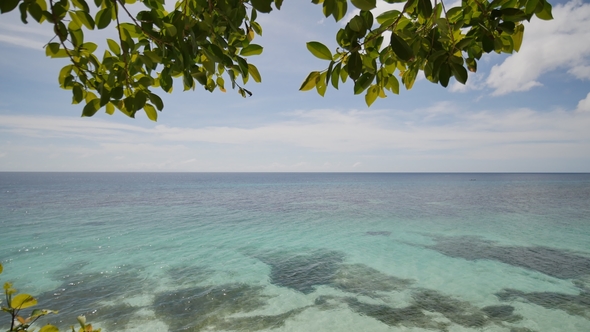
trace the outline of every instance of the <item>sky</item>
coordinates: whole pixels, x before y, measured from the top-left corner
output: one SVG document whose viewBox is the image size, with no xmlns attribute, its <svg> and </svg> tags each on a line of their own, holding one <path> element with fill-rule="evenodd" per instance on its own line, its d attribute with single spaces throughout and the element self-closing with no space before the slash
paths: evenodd
<svg viewBox="0 0 590 332">
<path fill-rule="evenodd" d="M 401 89 L 400 94 L 377 100 L 370 108 L 366 106 L 363 95 L 354 96 L 352 83 L 341 85 L 339 90 L 329 88 L 323 98 L 314 91 L 299 92 L 299 86 L 310 71 L 325 69 L 326 63 L 307 52 L 305 42 L 320 41 L 332 49 L 336 49 L 335 34 L 342 25 L 324 17 L 320 7 L 307 0 L 287 0 L 281 10 L 258 16 L 264 34 L 254 40 L 265 48 L 262 55 L 248 58 L 261 71 L 262 83 L 247 83 L 254 96 L 244 99 L 232 90 L 210 93 L 201 88 L 183 93 L 179 83 L 172 95 L 160 91 L 166 105 L 155 123 L 139 112 L 134 120 L 118 112 L 111 116 L 101 111 L 91 118 L 81 118 L 82 105 L 71 105 L 71 92 L 59 89 L 57 75 L 65 60 L 46 58 L 43 47 L 53 36 L 49 24 L 39 25 L 31 19 L 28 25 L 21 24 L 18 12 L 0 15 L 0 171 L 249 172 L 590 172 L 590 3 L 579 0 L 552 2 L 554 21 L 533 20 L 526 24 L 521 52 L 510 55 L 488 54 L 478 63 L 478 73 L 470 75 L 466 86 L 452 80 L 447 89 L 419 77 L 411 91 Z M 376 14 L 387 9 L 384 2 L 375 9 Z M 102 31 L 93 37 L 103 38 Z M 350 5 L 348 15 L 355 14 Z"/>
</svg>

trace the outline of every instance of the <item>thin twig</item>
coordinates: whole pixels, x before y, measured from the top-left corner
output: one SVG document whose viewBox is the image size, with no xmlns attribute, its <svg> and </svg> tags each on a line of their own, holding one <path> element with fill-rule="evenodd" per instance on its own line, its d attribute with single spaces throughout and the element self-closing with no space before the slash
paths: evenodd
<svg viewBox="0 0 590 332">
<path fill-rule="evenodd" d="M 124 47 L 122 38 L 121 33 L 121 28 L 118 14 L 119 14 L 118 8 L 118 4 L 116 2 L 115 4 L 115 9 L 117 25 L 117 30 L 123 54 L 122 53 L 124 64 L 125 62 L 125 75 L 127 87 L 130 91 L 132 88 L 129 79 L 129 69 L 128 54 L 127 49 L 128 48 Z"/>
<path fill-rule="evenodd" d="M 54 26 L 60 41 L 60 43 L 73 64 L 79 71 L 84 77 L 86 81 L 94 90 L 98 91 L 97 87 L 90 81 L 85 72 L 93 73 L 86 70 L 82 68 L 79 64 L 73 57 L 70 51 L 62 40 L 58 35 L 60 34 L 60 29 L 58 23 L 60 21 L 54 12 L 54 5 L 53 0 L 49 0 L 51 8 L 51 14 L 54 21 Z"/>
<path fill-rule="evenodd" d="M 454 37 L 453 32 L 453 30 L 450 25 L 448 16 L 443 0 L 441 0 L 441 4 L 444 12 L 445 14 L 446 21 L 448 30 L 449 30 L 449 34 L 452 44 L 452 50 L 454 51 L 456 50 Z"/>
<path fill-rule="evenodd" d="M 123 0 L 112 0 L 118 2 L 127 14 L 133 21 L 136 26 L 149 38 L 153 40 L 160 46 L 163 44 L 170 45 L 170 43 L 168 43 L 154 36 L 153 36 L 143 29 L 143 28 L 135 18 L 127 9 L 124 4 Z"/>
</svg>

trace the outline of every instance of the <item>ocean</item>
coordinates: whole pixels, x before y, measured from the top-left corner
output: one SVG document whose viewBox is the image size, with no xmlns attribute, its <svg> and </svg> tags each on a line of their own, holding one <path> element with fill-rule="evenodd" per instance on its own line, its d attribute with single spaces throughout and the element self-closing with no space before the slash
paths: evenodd
<svg viewBox="0 0 590 332">
<path fill-rule="evenodd" d="M 37 327 L 50 322 L 65 330 L 81 315 L 104 331 L 344 331 L 590 331 L 590 174 L 531 174 L 271 173 L 0 173 L 0 261 L 4 267 L 0 282 L 12 281 L 18 290 L 36 296 L 40 307 L 60 311 L 39 321 Z M 8 318 L 0 312 L 0 330 L 8 328 Z"/>
</svg>

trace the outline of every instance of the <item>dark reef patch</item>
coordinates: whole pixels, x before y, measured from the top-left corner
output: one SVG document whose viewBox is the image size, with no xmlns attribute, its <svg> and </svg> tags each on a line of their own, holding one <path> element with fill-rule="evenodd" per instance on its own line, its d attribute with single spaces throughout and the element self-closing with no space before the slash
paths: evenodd
<svg viewBox="0 0 590 332">
<path fill-rule="evenodd" d="M 514 307 L 507 305 L 488 306 L 481 309 L 466 301 L 462 301 L 430 289 L 419 289 L 412 293 L 412 300 L 408 306 L 399 308 L 383 304 L 373 304 L 360 301 L 356 298 L 348 297 L 342 299 L 354 312 L 374 318 L 390 326 L 401 326 L 447 331 L 451 328 L 451 323 L 470 328 L 480 328 L 490 325 L 495 325 L 513 328 L 505 323 L 515 323 L 523 318 L 519 315 L 514 314 Z M 333 298 L 324 296 L 316 298 L 316 305 L 329 306 Z M 438 314 L 443 316 L 449 321 L 443 322 L 426 313 Z"/>
<path fill-rule="evenodd" d="M 562 310 L 571 315 L 580 316 L 590 319 L 590 292 L 584 290 L 577 295 L 566 294 L 554 292 L 531 292 L 529 293 L 513 289 L 505 289 L 495 294 L 501 301 L 510 301 L 519 299 L 550 309 Z"/>
<path fill-rule="evenodd" d="M 550 276 L 562 279 L 570 279 L 590 275 L 590 258 L 573 253 L 569 251 L 558 249 L 538 246 L 534 247 L 502 246 L 475 236 L 444 237 L 436 236 L 432 237 L 437 243 L 427 247 L 450 257 L 461 258 L 469 260 L 474 260 L 485 259 L 498 261 L 507 264 L 540 272 Z"/>
<path fill-rule="evenodd" d="M 497 305 L 493 306 L 487 306 L 481 309 L 487 316 L 494 318 L 506 318 L 512 316 L 514 311 L 514 307 L 507 305 Z"/>
<path fill-rule="evenodd" d="M 371 236 L 390 236 L 391 234 L 391 232 L 389 231 L 369 231 L 364 234 Z"/>
<path fill-rule="evenodd" d="M 324 285 L 336 288 L 346 292 L 374 297 L 378 296 L 377 292 L 391 292 L 406 289 L 412 284 L 411 280 L 399 278 L 385 274 L 364 264 L 344 264 L 344 254 L 338 251 L 322 250 L 315 250 L 308 253 L 302 253 L 292 254 L 281 252 L 273 254 L 259 255 L 254 256 L 271 267 L 270 282 L 278 286 L 290 288 L 305 294 L 309 294 L 315 291 L 315 287 Z"/>
<path fill-rule="evenodd" d="M 450 296 L 442 294 L 434 290 L 422 289 L 415 292 L 412 296 L 416 306 L 426 311 L 441 314 L 454 323 L 466 327 L 483 327 L 487 322 L 485 316 L 480 310 L 472 305 L 468 302 L 455 299 Z"/>
<path fill-rule="evenodd" d="M 120 302 L 123 298 L 142 293 L 143 288 L 148 286 L 143 279 L 139 277 L 137 268 L 124 267 L 112 273 L 88 273 L 62 274 L 81 269 L 87 263 L 74 263 L 71 267 L 53 272 L 55 277 L 60 276 L 58 280 L 62 281 L 61 285 L 54 290 L 42 293 L 36 296 L 39 304 L 37 308 L 48 308 L 61 312 L 56 315 L 49 315 L 39 320 L 40 325 L 51 323 L 58 326 L 68 326 L 76 324 L 76 316 L 85 315 L 90 322 L 99 322 L 107 330 L 122 330 L 132 316 L 139 309 Z M 115 305 L 108 305 L 103 302 L 114 301 Z"/>
<path fill-rule="evenodd" d="M 287 254 L 281 253 L 274 255 L 257 255 L 256 257 L 271 267 L 270 282 L 278 286 L 291 288 L 308 295 L 314 291 L 316 286 L 323 285 L 331 285 L 344 259 L 344 254 L 338 251 L 322 250 L 315 250 L 306 254 Z"/>
<path fill-rule="evenodd" d="M 261 315 L 230 318 L 219 322 L 215 327 L 220 330 L 243 331 L 254 331 L 278 328 L 283 326 L 289 318 L 296 316 L 309 307 L 302 307 L 300 308 L 294 309 L 278 315 Z"/>
<path fill-rule="evenodd" d="M 491 320 L 509 322 L 513 323 L 522 320 L 522 316 L 514 314 L 514 307 L 507 305 L 494 305 L 492 306 L 487 306 L 481 309 Z"/>
<path fill-rule="evenodd" d="M 250 312 L 265 307 L 268 296 L 263 295 L 263 288 L 259 286 L 251 286 L 243 284 L 228 284 L 228 285 L 205 287 L 195 287 L 161 293 L 155 296 L 153 307 L 157 317 L 167 323 L 171 331 L 177 331 L 200 330 L 207 327 L 226 327 L 228 323 L 225 318 L 233 314 Z M 276 320 L 265 316 L 258 318 L 257 324 L 261 325 L 268 324 L 279 324 Z M 246 318 L 233 322 L 238 325 L 246 322 Z"/>
<path fill-rule="evenodd" d="M 434 321 L 423 312 L 418 306 L 414 305 L 408 306 L 408 307 L 396 308 L 380 304 L 370 304 L 358 301 L 356 298 L 349 297 L 344 300 L 352 310 L 362 315 L 368 316 L 378 320 L 390 326 L 396 326 L 401 325 L 409 327 L 417 327 L 431 329 L 445 330 L 448 324 L 446 324 Z"/>
<path fill-rule="evenodd" d="M 176 266 L 167 270 L 167 272 L 175 286 L 193 285 L 201 282 L 209 278 L 209 277 L 215 272 L 211 270 L 201 266 Z"/>
<path fill-rule="evenodd" d="M 400 291 L 406 289 L 412 284 L 413 280 L 399 278 L 385 274 L 364 264 L 341 264 L 333 278 L 331 285 L 334 287 L 346 292 L 373 297 L 375 297 L 377 292 L 385 292 Z"/>
</svg>

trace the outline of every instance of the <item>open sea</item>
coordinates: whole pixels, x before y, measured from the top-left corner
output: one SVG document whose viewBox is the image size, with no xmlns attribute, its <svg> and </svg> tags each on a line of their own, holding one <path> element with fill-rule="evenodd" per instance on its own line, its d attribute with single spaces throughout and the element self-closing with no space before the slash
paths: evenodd
<svg viewBox="0 0 590 332">
<path fill-rule="evenodd" d="M 214 173 L 0 173 L 0 262 L 5 266 L 0 281 L 14 281 L 14 287 L 39 299 L 38 307 L 61 311 L 36 324 L 52 323 L 65 331 L 81 314 L 104 331 L 154 332 L 159 331 L 500 331 L 590 331 L 590 174 L 472 174 Z M 8 317 L 0 311 L 0 330 L 8 329 Z"/>
</svg>

